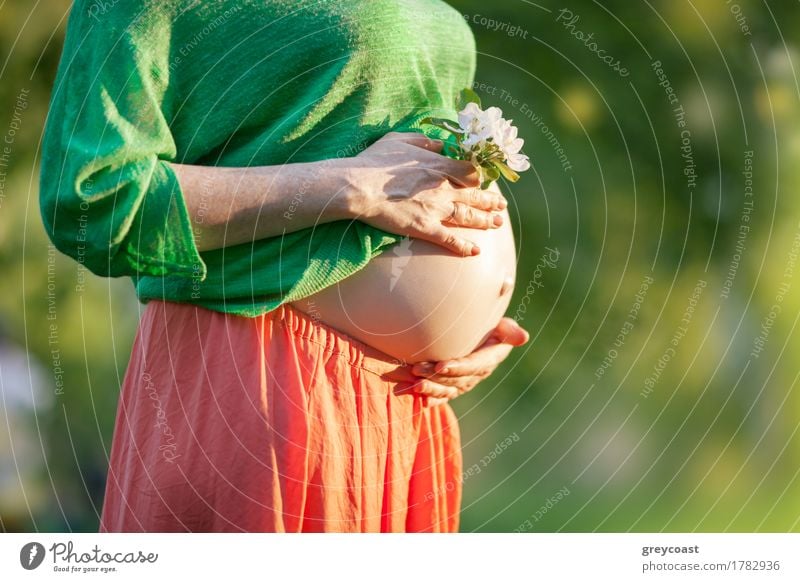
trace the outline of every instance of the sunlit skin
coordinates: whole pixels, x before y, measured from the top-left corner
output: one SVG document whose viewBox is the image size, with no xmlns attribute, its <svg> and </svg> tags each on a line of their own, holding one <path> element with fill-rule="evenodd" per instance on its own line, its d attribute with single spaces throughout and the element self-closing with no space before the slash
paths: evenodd
<svg viewBox="0 0 800 582">
<path fill-rule="evenodd" d="M 511 319 L 502 318 L 511 296 L 515 267 L 515 249 L 504 198 L 497 187 L 480 191 L 478 174 L 469 162 L 453 160 L 439 154 L 443 144 L 418 133 L 389 133 L 356 157 L 322 162 L 248 168 L 223 168 L 174 164 L 201 252 L 276 235 L 330 221 L 355 218 L 373 226 L 413 239 L 405 251 L 387 250 L 354 276 L 294 305 L 318 319 L 399 359 L 417 363 L 412 370 L 422 378 L 411 390 L 426 396 L 428 405 L 444 402 L 469 390 L 489 374 L 507 357 L 512 347 L 524 344 L 529 335 Z M 303 204 L 298 205 L 290 219 L 284 218 L 287 194 L 303 186 Z"/>
<path fill-rule="evenodd" d="M 340 283 L 293 304 L 297 308 L 343 332 L 405 362 L 440 361 L 467 356 L 490 337 L 507 309 L 512 295 L 516 263 L 514 240 L 507 212 L 502 210 L 503 224 L 497 228 L 484 230 L 453 227 L 453 231 L 477 244 L 482 251 L 476 256 L 460 257 L 440 246 L 424 241 L 411 239 L 386 251 L 374 259 L 363 269 Z M 456 394 L 453 392 L 430 389 L 435 394 Z M 422 385 L 430 387 L 433 381 Z"/>
</svg>

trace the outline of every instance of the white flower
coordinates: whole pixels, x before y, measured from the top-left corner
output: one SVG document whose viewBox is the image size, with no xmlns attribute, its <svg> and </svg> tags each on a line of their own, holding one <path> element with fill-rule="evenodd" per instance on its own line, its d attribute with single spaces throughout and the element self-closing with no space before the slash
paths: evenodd
<svg viewBox="0 0 800 582">
<path fill-rule="evenodd" d="M 496 107 L 491 107 L 484 111 L 474 102 L 470 102 L 465 107 L 458 115 L 458 120 L 461 132 L 465 137 L 462 141 L 463 146 L 468 149 L 475 145 L 479 145 L 481 149 L 485 146 L 487 141 L 493 137 L 496 125 L 502 120 L 502 111 Z"/>
<path fill-rule="evenodd" d="M 471 151 L 477 145 L 479 150 L 484 150 L 489 142 L 495 144 L 502 154 L 508 166 L 515 171 L 524 171 L 530 168 L 529 158 L 520 152 L 525 141 L 517 137 L 517 128 L 513 126 L 511 121 L 503 118 L 501 109 L 497 107 L 490 107 L 484 111 L 477 103 L 470 101 L 458 115 L 459 131 L 464 137 L 461 141 L 462 147 L 467 151 Z"/>
<path fill-rule="evenodd" d="M 501 119 L 499 123 L 495 126 L 495 131 L 493 136 L 493 140 L 505 157 L 507 165 L 514 171 L 519 172 L 529 169 L 530 165 L 528 156 L 519 152 L 524 144 L 524 140 L 517 137 L 518 131 L 516 127 L 512 125 L 512 120 Z"/>
<path fill-rule="evenodd" d="M 519 178 L 518 173 L 530 168 L 529 158 L 520 151 L 524 144 L 511 120 L 504 119 L 502 110 L 496 106 L 482 110 L 479 96 L 470 89 L 465 87 L 456 100 L 457 108 L 464 104 L 462 109 L 457 114 L 457 121 L 432 117 L 422 119 L 421 124 L 429 124 L 455 134 L 459 151 L 454 152 L 448 148 L 446 155 L 471 162 L 481 175 L 481 187 L 485 188 L 502 176 L 509 181 L 516 182 Z"/>
</svg>

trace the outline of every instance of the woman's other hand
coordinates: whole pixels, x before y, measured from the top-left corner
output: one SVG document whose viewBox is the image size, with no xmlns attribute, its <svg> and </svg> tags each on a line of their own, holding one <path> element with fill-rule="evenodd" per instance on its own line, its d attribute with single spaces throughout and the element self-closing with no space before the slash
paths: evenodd
<svg viewBox="0 0 800 582">
<path fill-rule="evenodd" d="M 461 358 L 436 362 L 426 362 L 415 364 L 411 371 L 422 379 L 411 387 L 412 391 L 427 397 L 427 405 L 431 406 L 444 403 L 471 390 L 482 380 L 490 375 L 509 354 L 512 348 L 525 344 L 529 339 L 529 334 L 515 320 L 506 317 L 501 320 L 486 341 L 470 355 Z"/>
<path fill-rule="evenodd" d="M 503 219 L 499 212 L 508 204 L 498 189 L 479 190 L 480 177 L 470 162 L 454 160 L 440 154 L 444 143 L 429 138 L 420 133 L 391 132 L 349 161 L 348 182 L 353 192 L 354 208 L 353 217 L 373 226 L 393 233 L 429 241 L 463 256 L 477 255 L 480 251 L 477 245 L 459 235 L 451 226 L 485 229 L 500 227 Z"/>
</svg>

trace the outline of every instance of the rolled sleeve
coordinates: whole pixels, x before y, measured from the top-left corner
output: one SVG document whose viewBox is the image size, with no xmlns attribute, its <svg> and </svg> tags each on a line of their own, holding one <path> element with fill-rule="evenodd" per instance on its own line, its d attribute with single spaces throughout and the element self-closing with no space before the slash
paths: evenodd
<svg viewBox="0 0 800 582">
<path fill-rule="evenodd" d="M 40 204 L 45 227 L 54 245 L 98 275 L 139 277 L 174 275 L 205 278 L 206 267 L 197 249 L 180 185 L 169 162 L 176 160 L 176 147 L 166 115 L 171 109 L 167 46 L 170 22 L 161 19 L 147 20 L 147 12 L 131 17 L 130 24 L 107 29 L 78 11 L 70 15 L 70 22 L 45 129 L 40 180 Z"/>
<path fill-rule="evenodd" d="M 177 178 L 169 163 L 159 160 L 155 164 L 140 206 L 135 213 L 129 231 L 122 236 L 116 251 L 112 256 L 109 275 L 113 276 L 135 273 L 156 276 L 172 274 L 205 278 L 206 266 L 196 247 L 190 221 Z"/>
</svg>

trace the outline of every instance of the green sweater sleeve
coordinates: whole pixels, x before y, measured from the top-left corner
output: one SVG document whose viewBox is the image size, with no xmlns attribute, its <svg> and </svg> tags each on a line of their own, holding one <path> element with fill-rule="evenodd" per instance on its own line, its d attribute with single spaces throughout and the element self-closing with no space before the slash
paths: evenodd
<svg viewBox="0 0 800 582">
<path fill-rule="evenodd" d="M 176 176 L 168 162 L 176 158 L 176 145 L 167 120 L 173 105 L 168 93 L 170 20 L 165 10 L 146 10 L 147 2 L 121 2 L 99 17 L 87 8 L 87 1 L 75 2 L 53 92 L 44 136 L 40 185 L 40 203 L 45 229 L 56 247 L 98 275 L 114 276 L 158 276 L 173 275 L 204 278 L 207 270 L 196 248 L 186 207 Z"/>
</svg>

